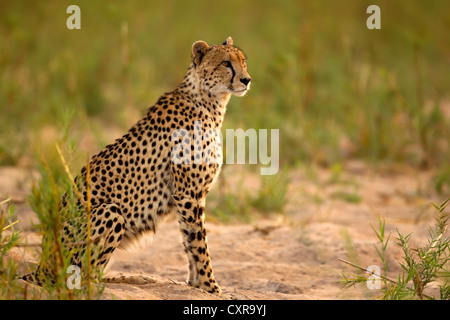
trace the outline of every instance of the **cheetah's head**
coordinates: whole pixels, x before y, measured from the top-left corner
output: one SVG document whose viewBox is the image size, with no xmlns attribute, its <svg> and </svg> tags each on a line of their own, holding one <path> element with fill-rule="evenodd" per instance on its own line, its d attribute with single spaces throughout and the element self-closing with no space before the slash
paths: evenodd
<svg viewBox="0 0 450 320">
<path fill-rule="evenodd" d="M 249 89 L 251 78 L 247 71 L 246 58 L 243 52 L 238 48 L 233 46 L 233 41 L 230 36 L 220 45 L 213 45 L 209 46 L 205 41 L 196 41 L 192 47 L 192 60 L 199 83 L 201 89 L 206 91 L 214 95 L 232 94 L 238 96 L 244 96 Z"/>
</svg>

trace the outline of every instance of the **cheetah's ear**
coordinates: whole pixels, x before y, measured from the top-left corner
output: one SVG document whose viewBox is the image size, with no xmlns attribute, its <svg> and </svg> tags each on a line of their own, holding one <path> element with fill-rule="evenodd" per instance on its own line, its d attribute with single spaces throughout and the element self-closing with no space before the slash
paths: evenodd
<svg viewBox="0 0 450 320">
<path fill-rule="evenodd" d="M 192 46 L 192 60 L 193 62 L 196 66 L 200 64 L 204 56 L 210 48 L 208 44 L 206 42 L 199 40 L 200 41 L 196 41 Z"/>
<path fill-rule="evenodd" d="M 223 45 L 228 45 L 232 46 L 233 45 L 233 41 L 232 37 L 228 37 L 222 44 Z"/>
</svg>

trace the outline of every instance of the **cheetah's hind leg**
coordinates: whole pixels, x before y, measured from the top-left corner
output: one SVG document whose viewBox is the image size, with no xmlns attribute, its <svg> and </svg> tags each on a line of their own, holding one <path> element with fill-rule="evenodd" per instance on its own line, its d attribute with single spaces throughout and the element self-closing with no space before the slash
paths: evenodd
<svg viewBox="0 0 450 320">
<path fill-rule="evenodd" d="M 92 222 L 91 229 L 92 241 L 99 243 L 94 247 L 97 248 L 90 263 L 97 266 L 104 267 L 108 263 L 113 252 L 119 245 L 122 239 L 125 229 L 124 220 L 120 213 L 120 208 L 114 204 L 103 204 L 92 211 L 91 222 Z M 139 285 L 143 285 L 156 282 L 155 279 L 145 275 L 139 275 L 102 276 L 102 282 L 107 283 L 125 283 Z"/>
<path fill-rule="evenodd" d="M 65 220 L 62 225 L 62 243 L 65 249 L 64 256 L 69 255 L 70 264 L 81 268 L 81 274 L 91 279 L 100 275 L 92 273 L 93 270 L 100 271 L 106 266 L 113 252 L 119 245 L 125 231 L 125 225 L 124 220 L 120 213 L 120 208 L 115 204 L 101 204 L 91 210 L 90 249 L 88 252 L 86 216 L 79 216 Z M 52 253 L 48 258 L 39 265 L 35 271 L 20 277 L 22 280 L 42 286 L 45 281 L 49 281 L 50 285 L 55 282 L 51 268 L 52 264 L 56 258 Z M 90 260 L 90 264 L 91 268 L 89 273 L 84 271 L 88 270 L 86 264 Z"/>
<path fill-rule="evenodd" d="M 85 242 L 86 237 L 81 235 L 86 234 L 79 226 L 81 224 L 74 219 L 66 221 L 63 225 L 63 241 L 66 247 L 72 249 L 71 264 L 84 268 L 88 257 L 90 260 L 90 265 L 98 270 L 102 269 L 107 265 L 114 250 L 119 246 L 125 231 L 125 225 L 124 220 L 120 213 L 120 209 L 118 205 L 114 204 L 102 204 L 92 209 L 91 213 L 90 238 L 90 254 L 87 258 L 87 245 Z M 85 225 L 81 228 L 85 228 Z"/>
<path fill-rule="evenodd" d="M 118 205 L 114 204 L 102 204 L 91 210 L 91 239 L 92 247 L 90 258 L 90 265 L 96 267 L 103 269 L 108 263 L 114 250 L 118 248 L 125 232 L 125 224 Z M 101 282 L 108 283 L 125 283 L 139 285 L 143 285 L 157 282 L 149 276 L 139 275 L 102 276 Z M 77 243 L 76 238 L 80 231 L 75 225 L 80 226 L 72 220 L 73 221 L 68 221 L 63 225 L 64 229 L 65 240 L 68 244 L 73 243 Z M 83 246 L 75 245 L 78 248 L 72 256 L 72 263 L 79 266 L 83 264 L 83 259 L 86 259 L 86 246 L 83 242 Z"/>
</svg>

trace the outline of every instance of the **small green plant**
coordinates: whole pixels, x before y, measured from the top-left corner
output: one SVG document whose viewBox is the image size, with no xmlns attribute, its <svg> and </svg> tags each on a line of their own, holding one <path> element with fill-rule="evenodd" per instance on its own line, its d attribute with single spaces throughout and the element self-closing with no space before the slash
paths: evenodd
<svg viewBox="0 0 450 320">
<path fill-rule="evenodd" d="M 30 202 L 33 209 L 37 214 L 40 222 L 39 231 L 42 235 L 42 250 L 40 262 L 39 277 L 42 282 L 42 286 L 50 299 L 94 299 L 99 297 L 104 289 L 102 285 L 93 286 L 93 282 L 101 278 L 101 270 L 91 265 L 90 255 L 92 251 L 91 247 L 89 223 L 84 223 L 90 220 L 89 213 L 84 215 L 84 209 L 78 187 L 71 174 L 59 147 L 57 147 L 63 165 L 56 168 L 51 168 L 43 156 L 41 162 L 41 179 L 37 182 L 33 182 L 32 191 Z M 79 226 L 88 226 L 82 233 L 86 233 L 87 237 L 79 240 L 86 243 L 63 243 L 61 233 L 64 221 L 78 221 Z M 74 248 L 80 245 L 86 245 L 86 252 L 83 267 L 79 273 L 75 274 L 75 270 L 71 265 L 71 257 L 75 253 Z M 80 277 L 79 281 L 80 286 L 74 286 L 71 276 Z M 60 200 L 64 198 L 64 206 Z"/>
<path fill-rule="evenodd" d="M 216 200 L 215 205 L 210 207 L 211 213 L 214 217 L 223 222 L 231 222 L 235 218 L 244 221 L 250 221 L 250 209 L 247 198 L 248 198 L 247 194 L 241 192 L 239 193 L 224 192 L 216 196 Z"/>
<path fill-rule="evenodd" d="M 20 235 L 19 231 L 14 230 L 14 225 L 19 221 L 14 219 L 14 209 L 12 204 L 7 207 L 7 204 L 11 201 L 7 199 L 0 202 L 0 300 L 11 299 L 17 299 L 21 296 L 20 288 L 14 280 L 15 280 L 17 269 L 17 264 L 11 259 L 7 257 L 10 250 L 16 246 L 19 240 Z"/>
<path fill-rule="evenodd" d="M 374 274 L 374 272 L 342 259 L 340 260 L 379 279 L 381 292 L 381 299 L 397 300 L 400 299 L 440 299 L 445 300 L 450 299 L 449 265 L 450 257 L 450 239 L 445 236 L 448 226 L 449 213 L 444 213 L 450 198 L 438 207 L 434 205 L 438 212 L 435 225 L 429 229 L 429 234 L 428 243 L 422 247 L 413 248 L 409 245 L 412 234 L 402 235 L 397 229 L 397 235 L 395 244 L 401 248 L 403 252 L 402 273 L 394 280 L 387 277 L 388 261 L 386 250 L 390 237 L 390 233 L 386 238 L 384 221 L 379 220 L 379 233 L 372 227 L 379 241 L 379 247 L 375 246 L 378 254 L 383 264 L 383 274 Z M 355 276 L 350 276 L 343 273 L 343 286 L 348 287 L 353 286 L 359 283 L 367 283 L 367 278 L 361 275 Z M 426 294 L 425 289 L 434 281 L 439 286 L 439 297 L 431 296 Z"/>
<path fill-rule="evenodd" d="M 286 170 L 282 170 L 274 175 L 265 176 L 261 176 L 262 183 L 261 187 L 256 196 L 250 199 L 251 206 L 263 213 L 277 212 L 282 213 L 284 209 L 287 199 L 286 199 L 288 188 L 289 182 L 289 178 L 288 174 Z"/>
<path fill-rule="evenodd" d="M 433 182 L 435 190 L 440 194 L 443 194 L 450 189 L 450 166 L 446 165 L 438 169 L 435 174 L 433 178 Z"/>
<path fill-rule="evenodd" d="M 355 192 L 349 192 L 341 190 L 339 191 L 333 192 L 331 195 L 332 198 L 339 199 L 349 203 L 354 203 L 356 204 L 361 202 L 361 196 L 359 195 Z"/>
<path fill-rule="evenodd" d="M 375 244 L 374 246 L 380 259 L 383 264 L 383 268 L 384 274 L 387 274 L 388 264 L 387 245 L 388 245 L 391 234 L 389 234 L 386 239 L 385 226 L 385 221 L 380 218 L 379 221 L 379 233 L 372 225 L 371 227 L 374 232 L 379 240 L 380 248 L 378 248 Z"/>
<path fill-rule="evenodd" d="M 260 182 L 258 189 L 253 192 L 245 188 L 242 181 L 237 184 L 242 186 L 238 189 L 229 190 L 225 187 L 224 176 L 219 177 L 223 180 L 219 183 L 222 187 L 215 189 L 212 193 L 209 209 L 212 215 L 223 222 L 229 222 L 236 218 L 241 221 L 248 222 L 252 219 L 252 213 L 257 212 L 262 214 L 283 213 L 287 200 L 287 194 L 289 182 L 289 178 L 287 170 L 282 170 L 276 174 L 265 176 L 263 175 L 259 176 Z"/>
</svg>

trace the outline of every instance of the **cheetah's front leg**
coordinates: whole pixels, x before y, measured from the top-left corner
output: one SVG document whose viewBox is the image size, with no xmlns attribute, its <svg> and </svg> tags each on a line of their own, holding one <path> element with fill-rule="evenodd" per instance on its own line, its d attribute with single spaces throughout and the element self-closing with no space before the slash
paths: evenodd
<svg viewBox="0 0 450 320">
<path fill-rule="evenodd" d="M 221 290 L 214 277 L 207 243 L 206 232 L 204 220 L 204 211 L 205 199 L 182 198 L 176 202 L 178 217 L 179 227 L 181 231 L 185 250 L 189 263 L 189 272 L 187 281 L 189 285 L 203 289 L 207 291 L 220 294 Z"/>
</svg>

